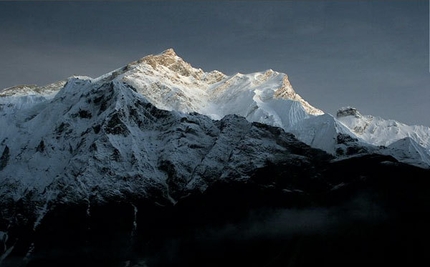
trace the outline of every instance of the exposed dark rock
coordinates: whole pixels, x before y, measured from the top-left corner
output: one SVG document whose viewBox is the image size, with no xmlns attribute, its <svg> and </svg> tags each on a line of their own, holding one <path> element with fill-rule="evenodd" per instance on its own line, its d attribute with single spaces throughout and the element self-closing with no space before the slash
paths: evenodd
<svg viewBox="0 0 430 267">
<path fill-rule="evenodd" d="M 45 145 L 43 140 L 42 139 L 36 149 L 37 152 L 44 152 L 45 149 Z"/>
<path fill-rule="evenodd" d="M 350 107 L 346 107 L 338 110 L 336 116 L 337 118 L 349 116 L 353 116 L 358 118 L 362 116 L 361 115 L 356 108 Z"/>
<path fill-rule="evenodd" d="M 8 146 L 5 146 L 5 147 L 0 158 L 0 171 L 4 169 L 7 165 L 10 157 L 10 150 Z"/>
<path fill-rule="evenodd" d="M 92 118 L 92 115 L 90 111 L 84 110 L 79 110 L 79 112 L 78 113 L 80 118 L 84 118 L 88 119 Z"/>
<path fill-rule="evenodd" d="M 122 135 L 127 136 L 129 132 L 126 125 L 124 123 L 121 119 L 119 113 L 114 113 L 109 119 L 104 129 L 106 133 L 116 135 Z"/>
</svg>

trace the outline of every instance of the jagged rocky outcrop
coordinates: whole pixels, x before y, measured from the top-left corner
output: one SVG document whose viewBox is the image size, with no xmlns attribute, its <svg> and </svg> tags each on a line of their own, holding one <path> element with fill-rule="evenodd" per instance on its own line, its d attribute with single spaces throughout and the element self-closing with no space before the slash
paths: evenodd
<svg viewBox="0 0 430 267">
<path fill-rule="evenodd" d="M 338 118 L 350 116 L 355 116 L 353 117 L 360 118 L 362 116 L 356 108 L 350 107 L 346 107 L 339 109 L 336 114 L 337 119 Z"/>
</svg>

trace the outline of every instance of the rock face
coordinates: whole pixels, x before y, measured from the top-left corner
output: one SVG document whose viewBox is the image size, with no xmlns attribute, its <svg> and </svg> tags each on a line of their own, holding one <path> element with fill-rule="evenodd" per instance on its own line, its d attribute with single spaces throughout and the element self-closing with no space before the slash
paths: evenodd
<svg viewBox="0 0 430 267">
<path fill-rule="evenodd" d="M 360 119 L 361 115 L 356 108 L 350 107 L 345 107 L 338 110 L 336 116 L 338 118 L 349 116 L 353 116 Z"/>
</svg>

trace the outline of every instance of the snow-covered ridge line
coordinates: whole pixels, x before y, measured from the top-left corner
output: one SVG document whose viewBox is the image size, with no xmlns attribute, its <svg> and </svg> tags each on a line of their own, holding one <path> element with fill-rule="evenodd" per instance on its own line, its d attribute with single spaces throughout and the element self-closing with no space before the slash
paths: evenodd
<svg viewBox="0 0 430 267">
<path fill-rule="evenodd" d="M 391 119 L 384 119 L 380 117 L 369 115 L 363 115 L 354 108 L 350 107 L 346 107 L 339 110 L 337 114 L 337 119 L 349 128 L 358 136 L 370 143 L 380 146 L 387 146 L 398 140 L 399 140 L 409 137 L 420 145 L 430 150 L 430 128 L 425 126 L 415 125 L 410 126 Z"/>
<path fill-rule="evenodd" d="M 35 95 L 52 96 L 56 93 L 66 84 L 66 80 L 62 80 L 64 81 L 59 81 L 54 83 L 43 86 L 31 85 L 20 85 L 7 88 L 0 90 L 0 98 L 10 96 L 16 96 Z"/>
<path fill-rule="evenodd" d="M 238 73 L 232 76 L 228 76 L 218 71 L 207 72 L 194 68 L 177 55 L 171 48 L 158 55 L 150 55 L 130 64 L 127 71 L 116 78 L 121 79 L 135 88 L 151 102 L 159 108 L 184 112 L 196 112 L 207 115 L 214 119 L 219 119 L 229 114 L 234 114 L 243 116 L 249 120 L 277 126 L 285 129 L 299 119 L 307 116 L 323 114 L 322 111 L 313 107 L 299 96 L 293 89 L 286 74 L 270 70 L 263 72 L 244 74 Z M 293 104 L 298 101 L 300 105 Z"/>
</svg>

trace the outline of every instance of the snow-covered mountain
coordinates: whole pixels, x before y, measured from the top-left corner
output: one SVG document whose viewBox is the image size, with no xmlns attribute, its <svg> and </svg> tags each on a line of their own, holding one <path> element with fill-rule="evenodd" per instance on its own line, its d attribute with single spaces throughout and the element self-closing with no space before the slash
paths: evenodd
<svg viewBox="0 0 430 267">
<path fill-rule="evenodd" d="M 387 146 L 406 137 L 412 138 L 425 153 L 424 157 L 407 160 L 410 163 L 415 161 L 419 166 L 425 166 L 429 163 L 421 158 L 430 157 L 430 128 L 423 126 L 410 126 L 394 121 L 371 116 L 363 116 L 353 108 L 344 108 L 339 110 L 335 117 L 312 106 L 296 93 L 290 83 L 287 75 L 271 70 L 248 74 L 238 73 L 230 77 L 218 71 L 205 72 L 200 69 L 194 68 L 177 55 L 173 49 L 168 49 L 160 54 L 147 56 L 141 59 L 93 80 L 95 82 L 115 81 L 122 82 L 131 86 L 147 100 L 159 109 L 178 111 L 184 113 L 196 112 L 218 120 L 229 114 L 234 114 L 245 117 L 249 122 L 259 122 L 282 128 L 286 131 L 294 133 L 298 139 L 316 148 L 322 149 L 333 155 L 346 155 L 346 148 L 344 142 L 339 143 L 339 136 L 350 136 L 356 146 L 366 147 L 367 151 L 373 151 L 380 146 Z M 10 88 L 1 92 L 0 96 L 19 95 L 28 97 L 18 100 L 26 103 L 38 97 L 49 98 L 64 85 L 64 81 L 43 87 L 31 86 L 25 86 Z M 3 103 L 17 101 L 16 97 L 3 99 Z M 393 156 L 403 161 L 404 157 L 392 152 Z"/>
<path fill-rule="evenodd" d="M 350 107 L 339 109 L 336 118 L 350 129 L 358 136 L 367 142 L 379 146 L 387 146 L 401 139 L 408 137 L 415 141 L 416 143 L 425 148 L 430 149 L 430 134 L 429 127 L 421 126 L 411 126 L 392 120 L 387 120 L 379 117 L 368 115 L 363 115 L 354 108 Z"/>
<path fill-rule="evenodd" d="M 299 140 L 334 155 L 345 154 L 347 149 L 341 136 L 350 136 L 355 146 L 366 147 L 366 151 L 374 151 L 376 146 L 386 146 L 405 137 L 410 137 L 423 147 L 425 153 L 424 158 L 430 157 L 430 128 L 422 126 L 408 126 L 391 120 L 375 119 L 371 116 L 361 117 L 355 120 L 350 116 L 346 116 L 348 108 L 339 110 L 336 118 L 312 106 L 296 93 L 290 83 L 287 75 L 271 70 L 256 73 L 228 76 L 217 71 L 207 72 L 194 68 L 177 55 L 171 48 L 158 55 L 150 55 L 108 75 L 113 75 L 132 86 L 158 108 L 183 112 L 195 112 L 209 116 L 213 119 L 219 119 L 229 114 L 234 114 L 245 117 L 248 121 L 263 123 L 282 128 L 288 132 L 294 133 Z M 421 166 L 427 166 L 428 162 L 419 158 L 408 159 L 409 163 L 413 162 Z M 403 161 L 405 157 L 391 152 L 399 160 Z M 360 128 L 367 129 L 364 133 Z"/>
<path fill-rule="evenodd" d="M 164 196 L 172 202 L 176 201 L 169 189 L 180 185 L 179 192 L 196 189 L 204 190 L 209 182 L 206 177 L 236 177 L 242 179 L 247 178 L 247 171 L 264 166 L 267 161 L 274 161 L 283 157 L 289 146 L 297 143 L 293 137 L 282 132 L 272 133 L 235 115 L 228 115 L 219 121 L 214 121 L 197 113 L 189 114 L 165 111 L 156 108 L 128 84 L 117 80 L 94 80 L 82 78 L 70 78 L 64 88 L 51 99 L 44 99 L 41 95 L 28 102 L 28 96 L 15 98 L 16 102 L 2 105 L 1 130 L 1 137 L 0 194 L 16 201 L 33 191 L 33 200 L 50 201 L 71 201 L 95 199 L 102 201 L 107 196 L 121 197 L 138 192 L 144 196 L 149 189 L 159 188 Z M 89 195 L 95 187 L 101 191 L 96 195 Z M 284 139 L 279 146 L 280 139 Z M 168 179 L 175 179 L 174 183 Z"/>
<path fill-rule="evenodd" d="M 53 94 L 50 86 L 44 91 L 26 87 L 19 88 L 10 96 L 10 90 L 5 91 L 0 99 L 0 190 L 3 219 L 13 220 L 17 203 L 26 202 L 27 212 L 33 215 L 32 223 L 35 230 L 47 213 L 59 205 L 70 203 L 80 203 L 88 206 L 87 213 L 91 213 L 91 205 L 109 202 L 113 199 L 151 199 L 163 205 L 171 205 L 194 191 L 205 191 L 207 187 L 218 180 L 246 181 L 259 169 L 270 163 L 282 161 L 305 165 L 318 158 L 328 158 L 321 152 L 313 149 L 300 142 L 292 135 L 273 127 L 258 123 L 250 123 L 245 118 L 232 114 L 215 121 L 204 115 L 163 110 L 156 107 L 133 86 L 125 82 L 126 72 L 120 75 L 114 72 L 97 79 L 82 77 L 71 77 L 58 93 Z M 187 107 L 197 107 L 197 100 Z M 185 103 L 185 98 L 179 101 Z"/>
<path fill-rule="evenodd" d="M 256 73 L 228 76 L 218 71 L 207 72 L 194 68 L 178 56 L 171 48 L 160 54 L 147 56 L 95 79 L 84 76 L 77 76 L 42 87 L 34 86 L 18 86 L 2 90 L 0 94 L 0 192 L 5 200 L 16 201 L 31 192 L 34 198 L 46 203 L 37 207 L 43 213 L 50 199 L 65 201 L 96 198 L 102 201 L 107 195 L 120 197 L 129 192 L 147 192 L 149 187 L 158 188 L 164 197 L 174 203 L 181 194 L 170 193 L 169 180 L 174 172 L 174 188 L 179 192 L 190 190 L 205 190 L 209 183 L 206 179 L 207 173 L 217 177 L 247 177 L 247 171 L 264 166 L 265 162 L 275 160 L 287 150 L 288 145 L 279 146 L 272 133 L 260 133 L 252 121 L 278 127 L 294 134 L 300 141 L 339 157 L 346 157 L 360 153 L 377 153 L 394 156 L 397 160 L 423 167 L 430 166 L 430 128 L 422 126 L 409 126 L 393 121 L 371 116 L 364 116 L 351 107 L 341 109 L 335 117 L 312 106 L 298 95 L 291 86 L 287 75 L 271 70 Z M 96 196 L 89 195 L 95 187 L 103 189 Z M 137 183 L 129 184 L 129 179 L 137 179 Z"/>
<path fill-rule="evenodd" d="M 412 170 L 422 176 L 421 169 L 397 165 L 396 160 L 426 168 L 430 165 L 430 128 L 422 126 L 408 126 L 397 122 L 370 116 L 364 116 L 352 108 L 342 108 L 335 117 L 312 106 L 295 92 L 285 74 L 271 70 L 248 74 L 226 75 L 218 71 L 207 72 L 194 68 L 178 56 L 171 48 L 158 55 L 150 55 L 97 78 L 77 76 L 42 87 L 31 85 L 8 88 L 0 91 L 0 262 L 12 255 L 26 259 L 34 250 L 34 240 L 38 240 L 36 247 L 45 243 L 38 233 L 50 233 L 49 226 L 64 231 L 61 225 L 53 227 L 58 220 L 65 224 L 67 220 L 60 219 L 63 209 L 80 219 L 78 225 L 87 231 L 92 221 L 111 213 L 99 210 L 105 205 L 110 209 L 120 202 L 131 210 L 126 215 L 133 237 L 137 226 L 137 214 L 147 201 L 161 207 L 188 205 L 186 200 L 208 191 L 225 192 L 218 187 L 221 182 L 241 185 L 238 190 L 251 201 L 257 196 L 285 205 L 291 205 L 287 200 L 300 203 L 308 201 L 312 193 L 336 192 L 355 178 L 363 181 L 360 164 L 372 164 L 389 175 L 397 171 Z M 383 162 L 391 162 L 396 169 L 390 169 Z M 212 199 L 210 194 L 203 203 L 211 203 Z"/>
<path fill-rule="evenodd" d="M 150 55 L 130 64 L 125 68 L 114 72 L 117 78 L 132 86 L 158 108 L 183 112 L 187 113 L 194 112 L 207 115 L 214 119 L 220 119 L 226 115 L 233 114 L 245 117 L 248 121 L 265 123 L 283 128 L 287 127 L 311 115 L 323 114 L 323 112 L 313 107 L 299 96 L 293 89 L 286 74 L 276 72 L 272 70 L 249 74 L 237 74 L 229 76 L 217 71 L 207 72 L 194 68 L 179 57 L 171 48 L 158 55 Z"/>
<path fill-rule="evenodd" d="M 385 148 L 379 150 L 380 153 L 390 155 L 395 155 L 398 160 L 412 165 L 420 166 L 426 168 L 430 167 L 430 160 L 429 149 L 424 148 L 422 145 L 418 144 L 415 140 L 410 137 L 406 137 L 396 141 L 392 143 Z"/>
<path fill-rule="evenodd" d="M 430 167 L 430 128 L 423 126 L 411 126 L 392 120 L 387 120 L 376 116 L 366 115 L 362 115 L 357 109 L 350 107 L 340 108 L 335 118 L 349 128 L 354 135 L 369 144 L 380 147 L 379 152 L 395 156 L 400 161 L 424 167 Z"/>
<path fill-rule="evenodd" d="M 40 225 L 59 207 L 72 205 L 85 206 L 87 217 L 91 218 L 94 207 L 118 201 L 131 204 L 148 200 L 161 206 L 171 206 L 194 192 L 202 192 L 218 181 L 230 181 L 247 183 L 260 169 L 279 162 L 288 162 L 283 166 L 308 166 L 312 169 L 316 160 L 327 161 L 330 157 L 321 151 L 313 149 L 278 128 L 255 122 L 251 123 L 244 118 L 231 113 L 218 120 L 193 112 L 159 109 L 152 102 L 158 105 L 163 104 L 140 93 L 138 89 L 126 82 L 131 80 L 129 66 L 95 79 L 81 76 L 69 78 L 65 84 L 61 82 L 46 87 L 24 86 L 2 91 L 0 99 L 0 231 L 2 248 L 0 262 L 14 251 L 14 243 L 21 239 L 19 227 L 31 227 L 30 233 L 38 233 Z M 178 98 L 179 107 L 188 107 L 190 111 L 199 108 L 207 108 L 201 96 L 191 101 L 192 93 L 163 95 L 161 90 L 155 90 L 154 97 L 166 98 L 166 105 L 174 105 L 172 98 Z M 31 254 L 33 245 L 27 244 L 29 248 L 27 254 Z M 285 190 L 296 190 L 288 185 Z"/>
</svg>

